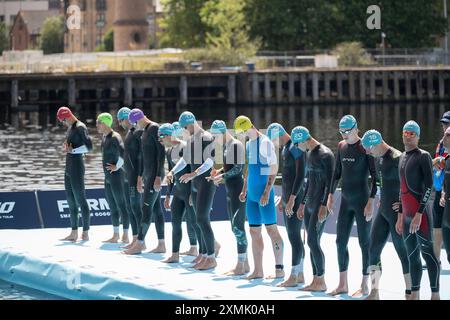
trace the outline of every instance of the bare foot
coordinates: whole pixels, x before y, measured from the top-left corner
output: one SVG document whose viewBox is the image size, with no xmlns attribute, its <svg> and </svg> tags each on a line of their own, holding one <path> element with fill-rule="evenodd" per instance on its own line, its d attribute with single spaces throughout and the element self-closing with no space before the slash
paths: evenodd
<svg viewBox="0 0 450 320">
<path fill-rule="evenodd" d="M 166 248 L 164 243 L 159 243 L 157 247 L 150 251 L 150 253 L 166 253 Z"/>
<path fill-rule="evenodd" d="M 128 235 L 124 234 L 123 235 L 121 241 L 123 243 L 127 243 L 128 245 L 129 241 L 130 243 Z"/>
<path fill-rule="evenodd" d="M 172 254 L 170 257 L 162 261 L 164 263 L 179 263 L 179 254 Z"/>
<path fill-rule="evenodd" d="M 298 284 L 298 277 L 295 275 L 290 275 L 290 277 L 288 279 L 277 285 L 279 287 L 296 287 Z"/>
<path fill-rule="evenodd" d="M 130 255 L 141 254 L 144 249 L 145 251 L 145 244 L 141 244 L 140 242 L 136 242 L 134 246 L 122 252 L 125 254 Z"/>
<path fill-rule="evenodd" d="M 128 249 L 134 246 L 137 240 L 134 239 L 132 242 L 127 245 L 123 246 L 121 246 L 121 248 L 126 249 Z"/>
<path fill-rule="evenodd" d="M 89 241 L 89 236 L 88 231 L 83 231 L 82 236 L 82 241 Z"/>
<path fill-rule="evenodd" d="M 200 260 L 191 267 L 198 270 L 199 267 L 203 264 L 206 259 L 206 257 L 201 256 Z"/>
<path fill-rule="evenodd" d="M 200 266 L 199 266 L 198 270 L 207 270 L 215 268 L 217 265 L 216 259 L 214 258 L 208 258 L 206 259 L 205 259 L 203 264 Z"/>
<path fill-rule="evenodd" d="M 302 272 L 298 273 L 297 279 L 297 283 L 300 284 L 305 283 L 304 274 L 305 273 Z"/>
<path fill-rule="evenodd" d="M 359 289 L 354 293 L 352 295 L 353 298 L 361 298 L 361 297 L 369 294 L 369 290 L 367 286 L 364 287 Z"/>
<path fill-rule="evenodd" d="M 226 275 L 231 276 L 242 275 L 246 274 L 248 271 L 246 272 L 244 263 L 237 263 L 237 264 L 234 269 L 231 270 L 223 274 Z"/>
<path fill-rule="evenodd" d="M 201 254 L 197 255 L 197 257 L 191 262 L 194 264 L 196 264 L 201 261 L 201 260 L 203 256 Z"/>
<path fill-rule="evenodd" d="M 284 270 L 280 269 L 276 269 L 275 271 L 275 275 L 271 275 L 266 278 L 267 279 L 271 279 L 284 278 L 285 274 Z"/>
<path fill-rule="evenodd" d="M 218 257 L 221 247 L 221 246 L 215 239 L 215 257 Z"/>
<path fill-rule="evenodd" d="M 339 287 L 337 288 L 331 292 L 327 294 L 334 296 L 341 294 L 345 294 L 348 293 L 348 287 Z"/>
<path fill-rule="evenodd" d="M 258 279 L 264 278 L 264 275 L 262 271 L 259 272 L 255 271 L 253 273 L 247 276 L 242 277 L 242 279 L 245 279 L 249 280 Z"/>
<path fill-rule="evenodd" d="M 302 291 L 319 292 L 325 292 L 327 289 L 325 282 L 323 280 L 321 281 L 316 279 L 309 285 L 303 288 L 298 289 Z"/>
<path fill-rule="evenodd" d="M 78 232 L 76 231 L 72 231 L 69 236 L 66 237 L 62 239 L 59 240 L 61 241 L 67 241 L 76 242 L 78 238 Z"/>
<path fill-rule="evenodd" d="M 119 237 L 119 235 L 118 234 L 114 234 L 113 237 L 107 240 L 103 241 L 103 243 L 118 243 Z"/>
<path fill-rule="evenodd" d="M 372 289 L 372 291 L 370 293 L 364 300 L 380 300 L 379 297 L 379 291 L 376 289 Z"/>
<path fill-rule="evenodd" d="M 181 253 L 179 254 L 181 255 L 194 256 L 198 256 L 198 252 L 197 247 L 191 247 L 189 250 Z"/>
</svg>

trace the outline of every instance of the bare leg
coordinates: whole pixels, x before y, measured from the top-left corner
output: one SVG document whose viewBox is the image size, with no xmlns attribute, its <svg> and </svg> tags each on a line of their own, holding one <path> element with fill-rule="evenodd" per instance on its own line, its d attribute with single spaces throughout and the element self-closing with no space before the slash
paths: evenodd
<svg viewBox="0 0 450 320">
<path fill-rule="evenodd" d="M 198 251 L 197 246 L 191 246 L 189 250 L 184 252 L 181 252 L 180 255 L 195 256 L 199 255 L 198 254 Z"/>
<path fill-rule="evenodd" d="M 347 271 L 343 271 L 345 272 L 340 272 L 339 283 L 338 287 L 336 289 L 329 293 L 329 294 L 333 296 L 345 293 L 348 293 L 348 286 L 347 275 Z"/>
<path fill-rule="evenodd" d="M 150 253 L 164 253 L 166 252 L 165 241 L 164 239 L 160 239 L 159 238 L 157 247 L 150 251 Z"/>
<path fill-rule="evenodd" d="M 127 243 L 127 245 L 130 241 L 129 240 L 128 230 L 125 229 L 123 232 L 122 238 L 121 241 L 123 243 Z"/>
<path fill-rule="evenodd" d="M 362 279 L 361 286 L 356 292 L 352 294 L 352 297 L 357 298 L 361 297 L 364 295 L 368 295 L 369 293 L 369 289 L 368 284 L 369 276 L 365 275 L 364 275 Z"/>
<path fill-rule="evenodd" d="M 87 231 L 83 231 L 82 234 L 82 241 L 89 241 L 89 232 Z"/>
<path fill-rule="evenodd" d="M 309 285 L 303 288 L 299 289 L 299 290 L 303 291 L 320 292 L 324 292 L 328 289 L 327 288 L 323 274 L 322 276 L 315 276 L 313 282 Z"/>
<path fill-rule="evenodd" d="M 261 231 L 261 227 L 250 227 L 250 231 L 252 242 L 252 247 L 254 263 L 254 271 L 249 275 L 243 278 L 248 280 L 262 278 L 264 277 L 263 266 L 263 253 L 264 245 L 262 236 Z"/>
<path fill-rule="evenodd" d="M 276 265 L 283 265 L 283 241 L 277 227 L 277 225 L 271 225 L 269 226 L 265 226 L 271 240 L 274 254 L 276 263 Z M 282 278 L 286 275 L 283 269 L 276 269 L 275 271 L 275 275 L 272 275 L 267 278 L 269 279 Z"/>
<path fill-rule="evenodd" d="M 76 242 L 78 238 L 78 230 L 71 230 L 71 233 L 66 237 L 62 239 L 59 240 L 61 241 L 67 241 Z"/>
</svg>

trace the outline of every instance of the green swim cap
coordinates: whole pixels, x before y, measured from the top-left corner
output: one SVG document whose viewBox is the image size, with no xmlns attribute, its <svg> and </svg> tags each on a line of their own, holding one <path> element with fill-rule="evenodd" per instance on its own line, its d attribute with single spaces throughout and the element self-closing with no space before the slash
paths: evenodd
<svg viewBox="0 0 450 320">
<path fill-rule="evenodd" d="M 113 118 L 111 114 L 109 113 L 100 113 L 102 114 L 98 115 L 97 120 L 111 128 L 113 123 Z"/>
</svg>

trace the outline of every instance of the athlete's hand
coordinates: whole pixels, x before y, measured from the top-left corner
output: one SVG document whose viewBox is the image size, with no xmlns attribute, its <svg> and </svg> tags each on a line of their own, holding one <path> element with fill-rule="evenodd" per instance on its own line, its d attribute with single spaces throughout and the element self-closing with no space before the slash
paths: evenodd
<svg viewBox="0 0 450 320">
<path fill-rule="evenodd" d="M 170 211 L 170 195 L 166 195 L 164 202 L 164 208 L 168 211 Z"/>
<path fill-rule="evenodd" d="M 333 203 L 334 201 L 333 194 L 330 193 L 328 197 L 327 204 L 328 211 L 332 214 L 333 212 Z"/>
<path fill-rule="evenodd" d="M 187 173 L 181 176 L 180 178 L 180 182 L 183 183 L 187 183 L 193 179 L 196 175 L 196 173 L 194 172 L 190 173 Z"/>
<path fill-rule="evenodd" d="M 107 163 L 106 168 L 110 173 L 114 172 L 118 170 L 117 166 L 113 164 Z"/>
<path fill-rule="evenodd" d="M 439 156 L 435 158 L 432 161 L 432 162 L 434 169 L 438 170 L 438 171 L 443 169 L 441 167 L 442 157 Z"/>
<path fill-rule="evenodd" d="M 161 177 L 156 177 L 154 182 L 153 189 L 157 192 L 159 192 L 161 189 Z"/>
<path fill-rule="evenodd" d="M 304 212 L 305 206 L 304 204 L 301 204 L 298 209 L 296 215 L 297 213 L 297 217 L 299 220 L 303 220 L 304 216 Z"/>
<path fill-rule="evenodd" d="M 373 211 L 373 198 L 369 198 L 369 199 L 365 207 L 364 211 L 364 215 L 366 219 L 367 222 L 371 220 L 372 219 Z"/>
<path fill-rule="evenodd" d="M 413 218 L 410 225 L 409 232 L 409 233 L 413 234 L 417 232 L 419 230 L 422 218 L 422 214 L 418 212 L 417 212 Z"/>
<path fill-rule="evenodd" d="M 263 207 L 267 205 L 269 201 L 269 192 L 264 191 L 260 199 L 260 205 L 263 206 Z"/>
<path fill-rule="evenodd" d="M 172 171 L 169 171 L 167 175 L 166 174 L 166 179 L 168 183 L 173 183 L 173 178 L 174 176 Z"/>
<path fill-rule="evenodd" d="M 143 193 L 143 189 L 142 176 L 138 176 L 137 179 L 137 187 L 136 185 L 137 190 L 139 193 Z"/>
<path fill-rule="evenodd" d="M 441 196 L 439 203 L 439 204 L 441 207 L 445 207 L 445 192 L 442 191 Z"/>
<path fill-rule="evenodd" d="M 218 174 L 218 170 L 217 170 L 214 168 L 211 170 L 210 177 L 214 177 Z"/>
<path fill-rule="evenodd" d="M 326 220 L 327 216 L 327 206 L 323 205 L 321 205 L 319 209 L 318 217 L 318 221 L 319 223 L 323 223 Z"/>
<path fill-rule="evenodd" d="M 295 202 L 296 197 L 295 195 L 291 195 L 286 205 L 285 212 L 288 217 L 290 217 L 294 214 L 293 209 Z"/>
<path fill-rule="evenodd" d="M 400 235 L 404 234 L 403 233 L 403 216 L 400 212 L 398 215 L 397 221 L 395 226 L 396 232 Z"/>
<path fill-rule="evenodd" d="M 239 200 L 242 202 L 245 202 L 246 200 L 247 195 L 246 191 L 242 191 L 239 196 Z"/>
<path fill-rule="evenodd" d="M 63 144 L 63 146 L 64 152 L 68 153 L 72 153 L 73 148 L 72 145 L 73 144 L 69 144 L 65 141 Z"/>
<path fill-rule="evenodd" d="M 392 204 L 392 209 L 396 212 L 398 212 L 400 208 L 400 202 L 396 202 Z"/>
</svg>

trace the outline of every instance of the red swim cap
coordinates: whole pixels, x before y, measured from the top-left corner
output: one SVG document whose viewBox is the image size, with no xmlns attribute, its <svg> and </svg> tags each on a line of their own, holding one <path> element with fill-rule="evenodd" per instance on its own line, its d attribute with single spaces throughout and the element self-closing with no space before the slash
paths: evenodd
<svg viewBox="0 0 450 320">
<path fill-rule="evenodd" d="M 71 111 L 68 107 L 60 107 L 57 112 L 57 118 L 59 121 L 63 121 L 65 119 L 69 118 L 73 115 Z"/>
</svg>

